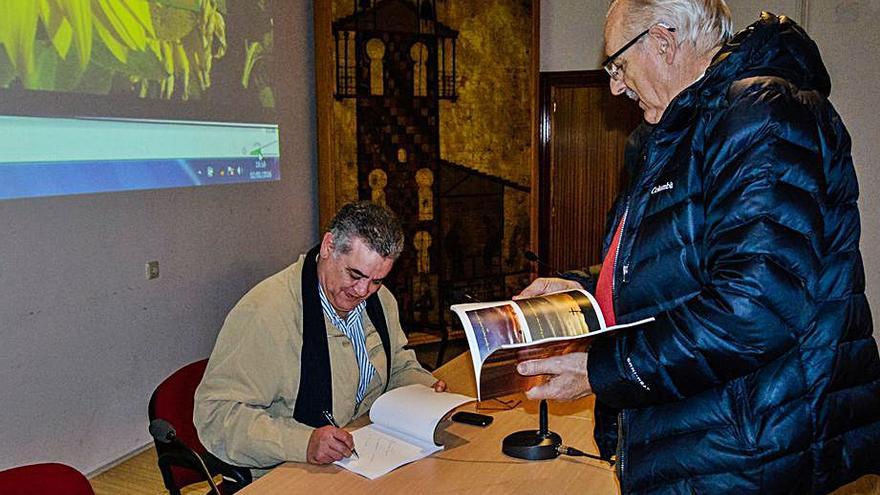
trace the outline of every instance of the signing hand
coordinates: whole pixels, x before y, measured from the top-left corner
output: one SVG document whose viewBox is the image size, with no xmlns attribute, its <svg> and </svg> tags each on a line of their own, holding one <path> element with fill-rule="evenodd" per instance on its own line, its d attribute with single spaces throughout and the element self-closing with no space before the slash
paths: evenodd
<svg viewBox="0 0 880 495">
<path fill-rule="evenodd" d="M 436 392 L 445 392 L 447 389 L 447 385 L 445 381 L 441 380 L 437 380 L 432 386 L 433 390 Z"/>
<path fill-rule="evenodd" d="M 553 375 L 547 383 L 532 388 L 525 393 L 529 399 L 550 399 L 566 401 L 575 400 L 592 393 L 587 371 L 588 354 L 584 352 L 576 352 L 542 359 L 521 362 L 517 366 L 517 371 L 522 375 L 529 376 L 545 374 Z"/>
<path fill-rule="evenodd" d="M 529 297 L 533 297 L 542 295 L 546 293 L 572 289 L 583 289 L 583 287 L 576 281 L 559 278 L 546 278 L 542 277 L 535 280 L 519 294 L 513 297 L 513 299 L 519 299 Z"/>
<path fill-rule="evenodd" d="M 326 464 L 334 462 L 350 456 L 354 447 L 353 439 L 350 433 L 342 429 L 331 426 L 326 426 L 315 429 L 312 433 L 310 437 L 307 449 L 307 462 L 314 464 Z"/>
</svg>

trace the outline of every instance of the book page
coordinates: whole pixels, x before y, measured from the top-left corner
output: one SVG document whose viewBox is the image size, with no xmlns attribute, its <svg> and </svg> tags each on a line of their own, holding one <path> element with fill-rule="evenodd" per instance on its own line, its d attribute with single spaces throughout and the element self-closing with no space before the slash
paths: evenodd
<svg viewBox="0 0 880 495">
<path fill-rule="evenodd" d="M 522 315 L 526 323 L 528 342 L 535 342 L 547 339 L 574 337 L 602 330 L 606 326 L 598 305 L 589 293 L 581 290 L 568 290 L 515 301 L 514 304 L 522 311 Z"/>
<path fill-rule="evenodd" d="M 423 458 L 442 449 L 431 442 L 427 444 L 416 439 L 402 437 L 399 433 L 390 432 L 379 425 L 373 424 L 356 430 L 352 434 L 358 456 L 353 455 L 340 461 L 333 463 L 369 479 L 375 479 L 399 467 Z"/>
<path fill-rule="evenodd" d="M 515 347 L 549 339 L 565 339 L 602 331 L 607 329 L 600 308 L 592 295 L 582 290 L 567 290 L 525 299 L 484 303 L 457 304 L 451 307 L 461 321 L 470 347 L 475 370 L 479 369 L 482 362 L 493 352 L 502 347 Z"/>
<path fill-rule="evenodd" d="M 530 298 L 482 303 L 457 304 L 451 307 L 462 323 L 471 353 L 478 395 L 481 400 L 528 389 L 547 380 L 548 376 L 532 377 L 523 377 L 516 372 L 516 364 L 525 360 L 538 359 L 574 352 L 585 351 L 595 335 L 643 324 L 652 321 L 653 317 L 630 323 L 607 327 L 601 309 L 593 295 L 583 290 L 565 290 Z"/>
<path fill-rule="evenodd" d="M 506 301 L 489 305 L 480 303 L 465 305 L 457 305 L 452 308 L 459 316 L 470 331 L 465 333 L 469 338 L 470 349 L 478 349 L 478 353 L 474 353 L 480 362 L 502 345 L 529 342 L 523 331 L 524 324 L 521 319 L 514 302 Z"/>
<path fill-rule="evenodd" d="M 491 355 L 502 348 L 531 346 L 533 342 L 548 340 L 565 340 L 582 336 L 597 331 L 604 327 L 604 320 L 598 305 L 588 292 L 580 290 L 567 290 L 525 299 L 480 303 L 458 304 L 451 307 L 461 320 L 470 349 L 475 373 L 478 396 L 482 399 L 502 395 L 507 390 L 515 390 L 520 378 L 515 372 L 505 380 L 501 373 L 514 369 L 515 363 L 506 358 Z M 489 391 L 483 391 L 484 384 L 489 384 Z M 491 376 L 482 377 L 484 372 Z"/>
<path fill-rule="evenodd" d="M 386 430 L 399 432 L 407 436 L 413 437 L 427 444 L 434 445 L 434 432 L 441 419 L 451 410 L 475 399 L 463 395 L 446 392 L 438 393 L 431 388 L 420 384 L 413 384 L 388 391 L 377 399 L 372 406 L 369 415 L 372 422 L 383 426 Z"/>
</svg>

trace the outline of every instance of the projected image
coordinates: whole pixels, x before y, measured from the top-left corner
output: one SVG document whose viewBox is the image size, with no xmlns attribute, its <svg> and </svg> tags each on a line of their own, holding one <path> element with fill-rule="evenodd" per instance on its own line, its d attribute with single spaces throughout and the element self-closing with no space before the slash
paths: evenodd
<svg viewBox="0 0 880 495">
<path fill-rule="evenodd" d="M 30 0 L 0 2 L 0 199 L 276 180 L 280 178 L 274 47 L 276 10 L 282 2 L 267 0 Z"/>
<path fill-rule="evenodd" d="M 190 100 L 201 98 L 218 84 L 228 86 L 234 81 L 239 87 L 239 96 L 245 96 L 267 108 L 274 108 L 274 97 L 264 61 L 272 56 L 273 37 L 271 17 L 266 0 L 230 1 L 239 10 L 228 11 L 226 0 L 35 0 L 29 1 L 3 2 L 0 13 L 0 88 L 20 87 L 30 90 L 91 93 L 99 95 L 130 94 L 145 98 Z M 234 61 L 223 63 L 228 54 Z"/>
<path fill-rule="evenodd" d="M 0 199 L 208 185 L 274 180 L 280 177 L 279 166 L 278 129 L 274 125 L 93 119 L 14 117 L 0 117 L 0 155 L 6 163 L 0 163 Z"/>
</svg>

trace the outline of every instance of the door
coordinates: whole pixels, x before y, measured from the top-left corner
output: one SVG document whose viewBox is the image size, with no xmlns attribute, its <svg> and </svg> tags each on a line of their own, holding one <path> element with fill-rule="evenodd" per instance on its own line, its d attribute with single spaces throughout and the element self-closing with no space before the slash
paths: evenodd
<svg viewBox="0 0 880 495">
<path fill-rule="evenodd" d="M 628 134 L 642 121 L 642 113 L 636 103 L 625 97 L 611 95 L 608 84 L 608 77 L 603 70 L 541 74 L 541 142 L 538 179 L 539 200 L 538 253 L 547 265 L 559 271 L 584 268 L 601 263 L 601 252 L 606 216 L 624 180 L 623 165 L 624 149 Z"/>
</svg>

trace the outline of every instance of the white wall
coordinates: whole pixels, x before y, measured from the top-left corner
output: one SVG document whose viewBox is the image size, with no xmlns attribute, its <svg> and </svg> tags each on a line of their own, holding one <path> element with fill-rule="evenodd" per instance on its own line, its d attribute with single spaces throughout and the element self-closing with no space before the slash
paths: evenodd
<svg viewBox="0 0 880 495">
<path fill-rule="evenodd" d="M 876 163 L 880 154 L 880 74 L 880 37 L 877 33 L 877 26 L 880 22 L 880 0 L 728 0 L 737 28 L 745 27 L 756 19 L 761 10 L 787 15 L 802 25 L 817 43 L 832 79 L 831 100 L 844 120 L 852 136 L 854 161 L 861 192 L 859 203 L 862 229 L 861 248 L 865 266 L 868 299 L 872 306 L 875 321 L 880 321 L 880 193 L 880 166 Z M 541 4 L 541 71 L 593 70 L 599 68 L 603 49 L 602 29 L 607 1 L 585 2 L 581 0 L 544 0 Z M 875 336 L 880 337 L 880 325 L 875 325 Z"/>
<path fill-rule="evenodd" d="M 149 443 L 147 405 L 152 390 L 167 375 L 184 364 L 208 355 L 226 312 L 256 282 L 290 263 L 317 238 L 315 122 L 312 1 L 296 0 L 291 18 L 282 20 L 291 30 L 293 52 L 284 54 L 287 85 L 277 99 L 285 106 L 282 124 L 282 178 L 280 182 L 36 199 L 0 201 L 0 446 L 0 469 L 31 462 L 61 461 L 89 473 Z M 147 260 L 159 260 L 161 276 L 154 281 L 145 280 L 144 265 Z"/>
<path fill-rule="evenodd" d="M 880 74 L 880 36 L 877 31 L 880 20 L 880 0 L 841 0 L 833 1 L 813 0 L 809 5 L 809 31 L 818 44 L 832 79 L 831 99 L 852 135 L 853 147 L 852 151 L 860 188 L 859 204 L 862 230 L 861 248 L 865 266 L 868 301 L 872 306 L 875 324 L 875 336 L 880 336 L 880 160 Z"/>
<path fill-rule="evenodd" d="M 603 29 L 605 18 L 605 12 L 608 2 L 603 0 L 588 2 L 581 0 L 542 0 L 540 7 L 540 68 L 541 72 L 552 71 L 565 71 L 597 69 L 603 58 Z"/>
</svg>

